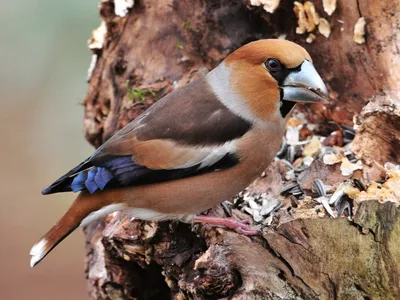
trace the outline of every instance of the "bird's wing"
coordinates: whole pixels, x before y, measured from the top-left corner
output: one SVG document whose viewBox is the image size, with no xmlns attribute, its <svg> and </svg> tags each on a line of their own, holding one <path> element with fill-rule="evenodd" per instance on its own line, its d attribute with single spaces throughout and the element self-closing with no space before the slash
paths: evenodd
<svg viewBox="0 0 400 300">
<path fill-rule="evenodd" d="M 105 188 L 158 182 L 191 176 L 233 166 L 240 158 L 236 150 L 236 142 L 251 128 L 251 124 L 233 113 L 221 103 L 211 91 L 205 79 L 199 79 L 172 93 L 161 99 L 138 118 L 119 131 L 107 141 L 89 158 L 80 165 L 73 169 L 43 191 L 44 194 L 65 191 L 71 191 L 88 190 L 92 193 Z"/>
</svg>

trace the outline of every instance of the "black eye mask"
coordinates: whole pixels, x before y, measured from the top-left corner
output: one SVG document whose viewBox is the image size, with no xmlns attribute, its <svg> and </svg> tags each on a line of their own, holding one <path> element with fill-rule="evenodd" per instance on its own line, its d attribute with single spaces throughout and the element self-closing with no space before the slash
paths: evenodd
<svg viewBox="0 0 400 300">
<path fill-rule="evenodd" d="M 299 72 L 301 69 L 301 65 L 297 67 L 293 68 L 286 68 L 286 66 L 277 60 L 275 59 L 268 59 L 264 64 L 266 68 L 274 79 L 277 81 L 279 86 L 281 86 L 288 75 L 293 72 Z M 292 109 L 295 106 L 296 102 L 283 100 L 283 89 L 280 89 L 280 113 L 284 119 L 287 115 Z M 279 64 L 279 68 L 274 65 L 277 63 Z"/>
</svg>

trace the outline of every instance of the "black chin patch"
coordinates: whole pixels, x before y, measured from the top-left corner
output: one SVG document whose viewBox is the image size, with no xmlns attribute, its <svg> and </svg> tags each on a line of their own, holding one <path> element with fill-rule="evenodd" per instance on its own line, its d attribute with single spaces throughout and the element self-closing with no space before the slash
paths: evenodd
<svg viewBox="0 0 400 300">
<path fill-rule="evenodd" d="M 291 101 L 281 100 L 280 103 L 280 112 L 283 118 L 285 118 L 287 115 L 292 109 L 296 104 L 296 102 Z"/>
</svg>

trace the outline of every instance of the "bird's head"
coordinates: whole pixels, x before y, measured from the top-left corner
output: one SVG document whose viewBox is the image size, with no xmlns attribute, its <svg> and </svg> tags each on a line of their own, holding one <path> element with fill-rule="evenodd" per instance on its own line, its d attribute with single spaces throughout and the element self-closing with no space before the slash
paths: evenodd
<svg viewBox="0 0 400 300">
<path fill-rule="evenodd" d="M 224 93 L 231 95 L 222 102 L 237 113 L 248 120 L 257 119 L 272 121 L 285 118 L 297 102 L 307 102 L 312 103 L 328 101 L 328 90 L 313 65 L 311 57 L 304 48 L 290 41 L 273 39 L 255 41 L 241 47 L 228 56 L 223 63 L 210 73 L 214 81 L 213 88 L 219 97 Z M 222 83 L 225 79 L 228 83 Z"/>
</svg>

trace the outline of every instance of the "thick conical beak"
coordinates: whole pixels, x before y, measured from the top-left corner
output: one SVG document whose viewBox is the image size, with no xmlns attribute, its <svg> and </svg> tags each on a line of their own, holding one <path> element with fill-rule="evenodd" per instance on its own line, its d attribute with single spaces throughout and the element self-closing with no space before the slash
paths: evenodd
<svg viewBox="0 0 400 300">
<path fill-rule="evenodd" d="M 283 100 L 297 102 L 308 102 L 312 103 L 319 102 L 329 103 L 328 92 L 326 87 L 324 83 L 311 62 L 305 60 L 300 67 L 300 71 L 294 71 L 289 74 L 284 81 L 281 87 L 283 90 Z"/>
</svg>

